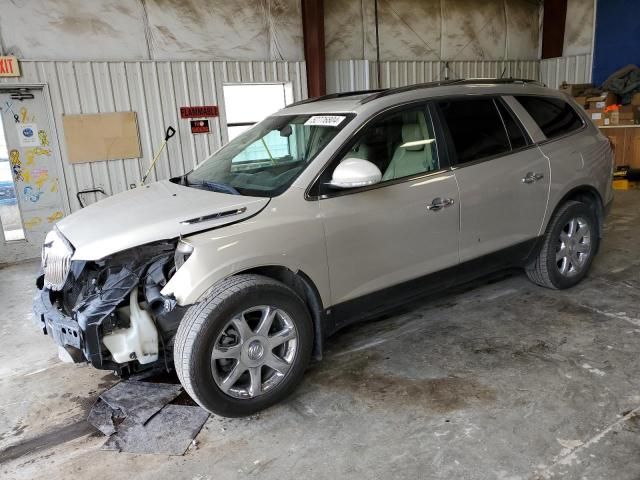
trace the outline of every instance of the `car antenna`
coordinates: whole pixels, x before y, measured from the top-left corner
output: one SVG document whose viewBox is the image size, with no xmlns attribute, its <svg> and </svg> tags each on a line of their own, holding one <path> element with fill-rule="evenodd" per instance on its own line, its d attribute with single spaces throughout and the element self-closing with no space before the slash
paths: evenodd
<svg viewBox="0 0 640 480">
<path fill-rule="evenodd" d="M 159 149 L 155 155 L 148 169 L 142 179 L 140 184 L 141 188 L 144 184 L 150 173 L 154 167 L 160 155 L 165 148 L 169 139 L 175 135 L 176 131 L 171 125 L 166 130 L 164 139 Z"/>
</svg>

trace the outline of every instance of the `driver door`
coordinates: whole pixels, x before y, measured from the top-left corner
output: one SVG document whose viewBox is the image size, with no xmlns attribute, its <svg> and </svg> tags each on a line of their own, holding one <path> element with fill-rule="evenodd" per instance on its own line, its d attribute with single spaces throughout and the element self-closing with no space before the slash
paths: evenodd
<svg viewBox="0 0 640 480">
<path fill-rule="evenodd" d="M 402 293 L 406 298 L 423 292 L 431 285 L 418 281 L 411 286 L 404 283 L 458 265 L 459 195 L 455 177 L 438 153 L 438 143 L 429 111 L 424 103 L 383 114 L 373 119 L 347 146 L 342 155 L 328 167 L 321 176 L 319 207 L 325 230 L 332 300 L 334 305 L 361 299 L 367 302 L 367 312 L 375 309 L 374 303 L 386 304 L 394 300 L 380 293 Z M 354 157 L 370 161 L 380 169 L 383 181 L 372 186 L 341 190 L 332 189 L 327 185 L 335 168 L 342 160 Z"/>
</svg>

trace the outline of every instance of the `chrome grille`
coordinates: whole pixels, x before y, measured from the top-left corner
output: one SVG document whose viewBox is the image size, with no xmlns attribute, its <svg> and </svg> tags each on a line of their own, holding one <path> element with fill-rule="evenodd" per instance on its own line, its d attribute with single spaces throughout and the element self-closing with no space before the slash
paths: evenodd
<svg viewBox="0 0 640 480">
<path fill-rule="evenodd" d="M 57 230 L 51 230 L 46 237 L 42 252 L 42 266 L 44 273 L 44 287 L 57 291 L 62 289 L 66 281 L 70 268 L 73 249 Z"/>
</svg>

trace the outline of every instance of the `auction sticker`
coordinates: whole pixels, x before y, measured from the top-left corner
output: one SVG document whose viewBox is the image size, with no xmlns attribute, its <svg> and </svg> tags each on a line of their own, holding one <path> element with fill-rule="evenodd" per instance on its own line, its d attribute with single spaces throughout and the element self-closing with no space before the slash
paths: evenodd
<svg viewBox="0 0 640 480">
<path fill-rule="evenodd" d="M 335 127 L 339 125 L 345 120 L 346 116 L 328 115 L 317 115 L 309 118 L 304 124 L 306 126 L 314 126 Z"/>
</svg>

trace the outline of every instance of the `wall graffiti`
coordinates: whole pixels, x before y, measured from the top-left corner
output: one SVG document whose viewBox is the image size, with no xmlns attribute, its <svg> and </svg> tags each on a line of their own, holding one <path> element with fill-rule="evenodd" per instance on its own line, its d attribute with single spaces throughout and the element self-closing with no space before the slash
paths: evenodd
<svg viewBox="0 0 640 480">
<path fill-rule="evenodd" d="M 53 223 L 61 219 L 64 215 L 62 211 L 58 210 L 59 211 L 56 211 L 51 215 L 47 217 L 47 219 L 49 223 Z"/>
<path fill-rule="evenodd" d="M 24 220 L 23 224 L 26 229 L 31 230 L 35 228 L 41 224 L 42 222 L 42 218 L 38 216 L 34 217 L 32 217 L 28 219 Z"/>
<path fill-rule="evenodd" d="M 24 180 L 22 172 L 22 163 L 20 159 L 20 154 L 18 150 L 12 149 L 9 154 L 10 159 L 10 163 L 14 177 L 15 181 L 22 181 Z"/>
<path fill-rule="evenodd" d="M 24 150 L 25 157 L 27 166 L 33 164 L 36 156 L 39 155 L 51 156 L 51 149 L 46 149 L 39 147 L 31 147 L 33 148 L 28 148 Z"/>
<path fill-rule="evenodd" d="M 49 142 L 47 134 L 44 130 L 40 130 L 38 131 L 38 135 L 40 142 L 41 146 L 45 147 L 49 145 Z"/>
<path fill-rule="evenodd" d="M 41 190 L 36 191 L 31 185 L 28 185 L 24 187 L 23 192 L 25 199 L 26 199 L 34 203 L 39 202 L 40 198 L 43 193 Z"/>
<path fill-rule="evenodd" d="M 31 176 L 33 177 L 33 181 L 39 189 L 42 189 L 44 184 L 49 178 L 48 169 L 44 168 L 36 168 L 31 170 Z"/>
<path fill-rule="evenodd" d="M 20 115 L 21 123 L 25 123 L 28 122 L 28 109 L 24 106 L 20 108 Z M 35 121 L 35 117 L 33 115 L 31 119 L 32 122 Z"/>
</svg>

